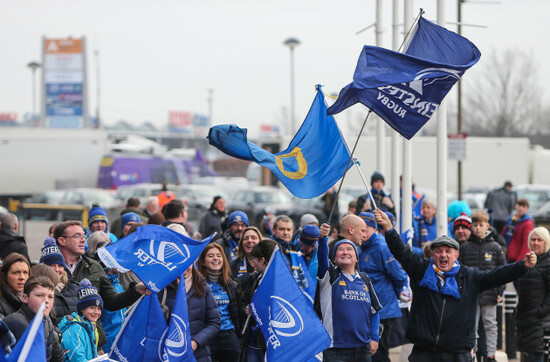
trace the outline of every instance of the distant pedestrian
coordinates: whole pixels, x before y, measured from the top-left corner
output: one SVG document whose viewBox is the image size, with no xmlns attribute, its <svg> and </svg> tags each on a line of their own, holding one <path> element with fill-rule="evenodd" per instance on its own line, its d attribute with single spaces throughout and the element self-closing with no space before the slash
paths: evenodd
<svg viewBox="0 0 550 362">
<path fill-rule="evenodd" d="M 510 181 L 506 181 L 502 187 L 493 190 L 488 193 L 484 204 L 484 208 L 491 209 L 494 220 L 494 225 L 498 233 L 501 233 L 508 219 L 514 208 L 517 198 L 516 192 L 512 190 L 513 185 Z"/>
<path fill-rule="evenodd" d="M 209 209 L 203 214 L 200 220 L 198 232 L 205 238 L 216 232 L 219 238 L 222 234 L 222 228 L 221 226 L 226 217 L 226 208 L 225 199 L 221 196 L 218 195 L 214 197 Z"/>
<path fill-rule="evenodd" d="M 425 243 L 434 240 L 437 236 L 437 207 L 434 200 L 425 197 L 422 202 L 421 211 L 421 215 L 414 218 L 413 223 L 414 233 L 412 245 L 413 250 L 418 256 L 422 255 L 422 249 Z"/>
<path fill-rule="evenodd" d="M 115 235 L 120 235 L 122 232 L 121 219 L 124 214 L 132 212 L 138 214 L 141 220 L 141 222 L 148 223 L 148 216 L 145 211 L 141 209 L 141 203 L 139 197 L 130 197 L 127 201 L 124 209 L 120 213 L 119 217 L 112 221 L 110 229 Z"/>
<path fill-rule="evenodd" d="M 28 250 L 26 241 L 24 237 L 18 235 L 19 227 L 19 222 L 17 216 L 11 213 L 7 213 L 0 217 L 0 259 L 3 260 L 12 252 L 18 253 L 22 255 L 30 262 L 30 258 L 28 254 Z"/>
<path fill-rule="evenodd" d="M 529 207 L 529 201 L 523 197 L 515 203 L 515 211 L 509 218 L 502 232 L 507 244 L 507 258 L 508 262 L 515 262 L 521 260 L 523 255 L 529 251 L 528 242 L 528 237 L 530 233 L 534 228 L 534 221 L 528 213 Z"/>
<path fill-rule="evenodd" d="M 227 220 L 227 228 L 221 236 L 216 242 L 223 247 L 223 250 L 227 259 L 231 262 L 237 259 L 237 249 L 238 243 L 242 235 L 245 228 L 249 226 L 249 222 L 247 214 L 243 211 L 237 210 L 230 214 Z"/>
<path fill-rule="evenodd" d="M 355 213 L 358 215 L 362 212 L 366 212 L 371 211 L 375 208 L 374 204 L 383 211 L 389 211 L 395 215 L 395 207 L 390 195 L 386 193 L 383 189 L 385 182 L 384 176 L 380 172 L 376 171 L 371 175 L 371 192 L 360 196 L 357 200 L 356 209 Z M 371 194 L 374 199 L 374 203 L 371 199 Z"/>
<path fill-rule="evenodd" d="M 172 200 L 176 198 L 173 192 L 168 190 L 167 188 L 167 184 L 163 182 L 162 186 L 162 190 L 157 196 L 158 204 L 160 209 L 161 209 Z"/>
</svg>

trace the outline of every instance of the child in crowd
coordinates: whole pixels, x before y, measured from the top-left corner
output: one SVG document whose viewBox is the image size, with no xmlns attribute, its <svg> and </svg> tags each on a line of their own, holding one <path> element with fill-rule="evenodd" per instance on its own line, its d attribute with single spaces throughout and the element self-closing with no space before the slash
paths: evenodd
<svg viewBox="0 0 550 362">
<path fill-rule="evenodd" d="M 472 215 L 472 234 L 469 239 L 460 247 L 458 260 L 462 264 L 467 266 L 479 268 L 481 270 L 490 270 L 507 263 L 501 246 L 495 240 L 489 222 L 489 216 L 485 211 L 479 210 Z M 496 318 L 497 304 L 504 290 L 504 286 L 483 291 L 480 295 L 476 315 L 476 329 L 477 331 L 480 314 L 483 321 L 483 325 L 486 336 L 486 347 L 488 359 L 490 361 L 494 360 L 497 343 L 497 323 Z"/>
<path fill-rule="evenodd" d="M 77 312 L 73 313 L 69 316 L 65 316 L 59 324 L 59 327 L 63 334 L 62 348 L 68 350 L 65 356 L 65 361 L 69 361 L 73 362 L 80 361 L 87 361 L 98 356 L 97 346 L 98 340 L 98 332 L 96 327 L 96 323 L 101 316 L 103 305 L 103 301 L 97 290 L 88 279 L 84 278 L 80 283 L 80 287 L 78 291 L 79 300 L 77 306 Z"/>
<path fill-rule="evenodd" d="M 42 302 L 45 302 L 44 317 L 44 332 L 46 348 L 47 361 L 55 361 L 59 362 L 63 361 L 63 351 L 59 342 L 59 335 L 49 315 L 54 303 L 54 284 L 51 279 L 45 276 L 33 276 L 26 281 L 21 299 L 23 303 L 18 311 L 9 315 L 3 320 L 14 335 L 17 341 L 21 338 L 41 306 Z"/>
</svg>

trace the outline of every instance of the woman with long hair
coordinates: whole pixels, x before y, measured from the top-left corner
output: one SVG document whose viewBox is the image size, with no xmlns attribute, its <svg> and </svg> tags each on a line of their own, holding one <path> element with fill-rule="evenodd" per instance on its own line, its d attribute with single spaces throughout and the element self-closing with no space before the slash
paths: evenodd
<svg viewBox="0 0 550 362">
<path fill-rule="evenodd" d="M 221 246 L 215 243 L 211 243 L 204 248 L 196 263 L 198 269 L 205 277 L 207 282 L 211 289 L 215 301 L 217 305 L 221 320 L 221 325 L 220 330 L 216 336 L 210 343 L 210 348 L 213 361 L 228 362 L 237 361 L 240 355 L 239 320 L 239 310 L 240 304 L 239 297 L 241 293 L 238 284 L 230 276 L 230 272 L 229 263 Z"/>
<path fill-rule="evenodd" d="M 0 269 L 0 288 L 1 292 L 0 305 L 0 313 L 3 317 L 15 312 L 21 307 L 22 302 L 20 298 L 23 293 L 25 283 L 30 276 L 30 265 L 26 257 L 21 254 L 13 252 L 9 254 L 3 261 L 3 263 Z"/>
<path fill-rule="evenodd" d="M 251 255 L 252 248 L 262 240 L 262 235 L 259 229 L 253 226 L 245 228 L 238 243 L 237 250 L 237 258 L 231 264 L 231 275 L 235 279 L 243 275 L 254 272 L 254 268 L 251 262 Z"/>
<path fill-rule="evenodd" d="M 186 290 L 189 325 L 189 329 L 191 337 L 191 345 L 197 362 L 211 362 L 211 356 L 209 344 L 217 334 L 220 328 L 220 315 L 210 287 L 201 274 L 192 264 L 184 273 L 184 280 L 179 282 L 184 282 Z"/>
</svg>

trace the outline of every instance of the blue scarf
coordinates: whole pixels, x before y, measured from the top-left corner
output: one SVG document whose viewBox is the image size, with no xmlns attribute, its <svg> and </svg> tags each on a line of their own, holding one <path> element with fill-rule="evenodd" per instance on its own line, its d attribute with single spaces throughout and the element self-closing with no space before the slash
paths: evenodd
<svg viewBox="0 0 550 362">
<path fill-rule="evenodd" d="M 455 276 L 460 269 L 460 264 L 455 260 L 455 264 L 450 271 L 446 272 L 440 271 L 433 263 L 433 258 L 430 258 L 430 264 L 427 269 L 422 280 L 420 281 L 419 285 L 427 288 L 437 293 L 442 293 L 440 294 L 451 296 L 457 299 L 460 299 L 460 295 L 458 290 L 458 286 L 456 281 Z M 438 279 L 436 273 L 440 275 L 446 277 L 445 282 L 439 290 L 438 283 Z"/>
</svg>

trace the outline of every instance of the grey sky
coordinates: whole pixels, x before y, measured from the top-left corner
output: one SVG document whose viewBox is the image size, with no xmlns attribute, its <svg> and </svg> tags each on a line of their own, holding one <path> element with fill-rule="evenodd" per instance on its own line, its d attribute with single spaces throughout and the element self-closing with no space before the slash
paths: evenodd
<svg viewBox="0 0 550 362">
<path fill-rule="evenodd" d="M 283 113 L 289 106 L 289 50 L 282 43 L 289 35 L 297 38 L 303 43 L 295 50 L 296 82 L 296 121 L 301 123 L 314 97 L 314 84 L 324 84 L 326 93 L 334 93 L 350 82 L 362 45 L 376 42 L 373 29 L 356 36 L 356 31 L 375 21 L 375 1 L 327 0 L 162 0 L 158 1 L 130 0 L 105 1 L 50 0 L 2 1 L 2 21 L 0 27 L 0 43 L 4 51 L 0 61 L 0 112 L 14 111 L 22 115 L 31 110 L 31 72 L 25 65 L 32 60 L 41 60 L 41 37 L 86 36 L 88 41 L 88 74 L 90 81 L 90 110 L 95 110 L 96 62 L 92 52 L 99 48 L 101 76 L 101 115 L 107 124 L 122 119 L 138 123 L 148 119 L 159 125 L 166 123 L 169 109 L 207 113 L 207 89 L 214 89 L 214 123 L 235 123 L 256 132 L 259 124 L 285 121 Z M 539 67 L 542 85 L 550 83 L 550 71 L 542 69 L 543 62 L 548 58 L 548 42 L 550 30 L 547 14 L 550 3 L 542 0 L 502 0 L 497 5 L 467 3 L 463 4 L 463 22 L 487 25 L 486 29 L 464 27 L 463 34 L 476 44 L 482 53 L 481 61 L 470 73 L 479 69 L 489 51 L 516 48 L 523 53 L 532 54 Z M 436 20 L 436 0 L 415 0 L 414 13 L 421 7 L 425 9 L 427 19 Z M 385 47 L 391 48 L 391 1 L 385 0 Z M 449 21 L 456 21 L 456 1 L 447 1 L 446 16 Z M 456 25 L 448 25 L 449 29 L 456 30 Z"/>
</svg>

